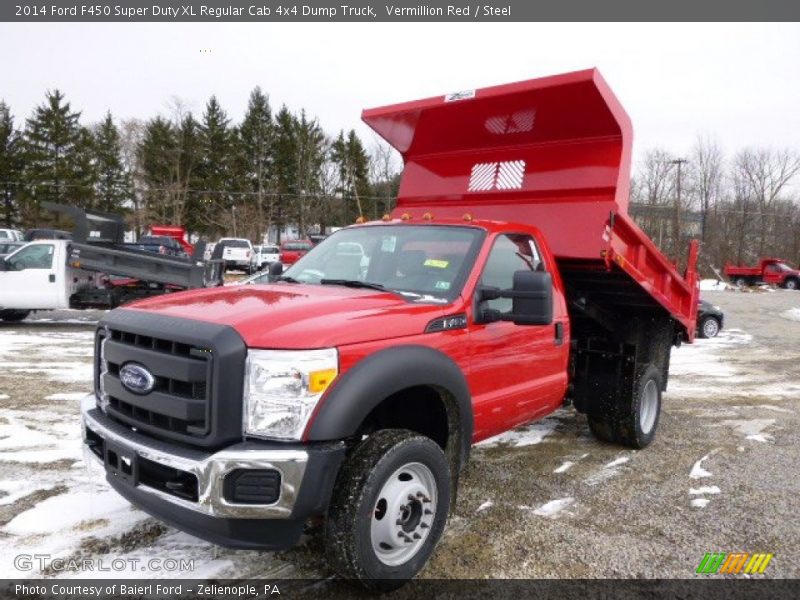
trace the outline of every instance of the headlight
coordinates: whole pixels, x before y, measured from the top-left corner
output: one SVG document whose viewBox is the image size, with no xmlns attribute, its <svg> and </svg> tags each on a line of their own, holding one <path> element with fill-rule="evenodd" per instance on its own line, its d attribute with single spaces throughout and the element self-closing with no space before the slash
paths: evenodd
<svg viewBox="0 0 800 600">
<path fill-rule="evenodd" d="M 319 399 L 338 374 L 338 354 L 336 348 L 329 349 L 300 351 L 268 350 L 249 350 L 246 363 L 244 393 L 244 433 L 261 437 L 299 440 Z"/>
</svg>

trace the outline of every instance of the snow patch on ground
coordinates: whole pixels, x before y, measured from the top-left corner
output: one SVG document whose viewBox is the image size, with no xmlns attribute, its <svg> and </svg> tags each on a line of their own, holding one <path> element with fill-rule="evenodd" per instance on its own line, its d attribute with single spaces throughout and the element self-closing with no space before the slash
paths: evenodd
<svg viewBox="0 0 800 600">
<path fill-rule="evenodd" d="M 563 473 L 570 469 L 575 463 L 571 461 L 565 461 L 565 462 L 554 470 L 553 473 Z"/>
<path fill-rule="evenodd" d="M 45 400 L 68 401 L 76 400 L 80 400 L 88 394 L 85 392 L 77 392 L 73 393 L 58 393 L 49 395 L 45 397 Z"/>
<path fill-rule="evenodd" d="M 555 415 L 523 426 L 513 430 L 493 437 L 476 444 L 476 447 L 491 447 L 501 445 L 507 445 L 513 447 L 521 447 L 539 444 L 556 430 L 560 420 L 555 416 L 559 413 L 553 413 Z"/>
<path fill-rule="evenodd" d="M 608 463 L 603 467 L 606 469 L 610 469 L 620 465 L 623 464 L 627 463 L 630 459 L 629 457 L 620 457 Z"/>
<path fill-rule="evenodd" d="M 493 506 L 493 504 L 494 504 L 492 500 L 488 500 L 484 502 L 477 508 L 476 513 L 482 512 L 483 511 Z"/>
<path fill-rule="evenodd" d="M 699 284 L 701 291 L 719 291 L 728 289 L 731 286 L 723 281 L 715 279 L 702 279 Z"/>
<path fill-rule="evenodd" d="M 718 486 L 702 486 L 698 488 L 690 488 L 689 493 L 691 495 L 719 494 L 722 492 Z"/>
<path fill-rule="evenodd" d="M 96 493 L 86 492 L 76 492 L 54 496 L 39 503 L 34 507 L 18 515 L 3 528 L 5 532 L 17 535 L 30 535 L 69 530 L 85 521 L 92 521 L 102 518 L 116 521 L 132 511 L 131 505 L 112 489 Z"/>
<path fill-rule="evenodd" d="M 780 313 L 780 316 L 785 319 L 793 321 L 800 322 L 800 308 L 792 308 Z"/>
<path fill-rule="evenodd" d="M 766 428 L 771 426 L 775 423 L 775 419 L 729 419 L 721 421 L 720 425 L 732 427 L 737 432 L 745 436 L 746 439 L 762 442 L 767 442 L 772 439 L 772 436 L 763 432 Z"/>
<path fill-rule="evenodd" d="M 695 479 L 710 477 L 712 476 L 712 473 L 703 468 L 702 463 L 710 457 L 710 454 L 707 454 L 699 460 L 695 462 L 690 472 L 690 478 Z"/>
<path fill-rule="evenodd" d="M 709 499 L 703 498 L 696 498 L 691 500 L 690 504 L 692 507 L 699 508 L 704 508 L 710 501 Z"/>
<path fill-rule="evenodd" d="M 12 504 L 18 500 L 40 490 L 49 490 L 54 488 L 55 484 L 43 484 L 39 482 L 5 480 L 0 482 L 0 490 L 3 494 L 0 498 L 0 505 L 8 505 Z"/>
<path fill-rule="evenodd" d="M 563 510 L 574 503 L 574 497 L 566 497 L 560 499 L 552 500 L 533 510 L 533 514 L 540 516 L 551 518 L 555 518 Z"/>
</svg>

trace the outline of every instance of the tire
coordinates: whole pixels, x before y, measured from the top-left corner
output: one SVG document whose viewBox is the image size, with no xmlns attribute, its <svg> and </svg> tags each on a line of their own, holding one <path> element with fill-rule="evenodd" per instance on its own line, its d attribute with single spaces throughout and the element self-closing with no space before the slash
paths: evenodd
<svg viewBox="0 0 800 600">
<path fill-rule="evenodd" d="M 747 286 L 748 284 L 747 280 L 743 277 L 740 277 L 735 280 L 735 285 L 740 288 Z"/>
<path fill-rule="evenodd" d="M 786 280 L 784 284 L 784 288 L 788 290 L 794 290 L 798 289 L 798 280 L 793 278 L 791 278 Z"/>
<path fill-rule="evenodd" d="M 706 316 L 700 323 L 698 327 L 698 335 L 702 338 L 711 338 L 716 337 L 720 330 L 719 320 L 712 316 Z"/>
<path fill-rule="evenodd" d="M 441 448 L 430 439 L 410 431 L 397 429 L 379 430 L 358 444 L 346 460 L 337 478 L 325 525 L 325 550 L 329 564 L 341 577 L 358 582 L 368 589 L 386 591 L 397 589 L 420 572 L 433 552 L 445 527 L 450 503 L 451 476 L 448 463 Z"/>
<path fill-rule="evenodd" d="M 29 316 L 31 311 L 27 310 L 4 310 L 0 312 L 0 318 L 3 322 L 14 323 L 20 322 Z"/>
<path fill-rule="evenodd" d="M 654 365 L 648 365 L 643 369 L 634 386 L 634 392 L 630 398 L 618 398 L 608 414 L 589 416 L 589 426 L 594 435 L 602 441 L 620 444 L 639 449 L 647 446 L 654 440 L 660 416 L 663 381 L 659 371 Z"/>
</svg>

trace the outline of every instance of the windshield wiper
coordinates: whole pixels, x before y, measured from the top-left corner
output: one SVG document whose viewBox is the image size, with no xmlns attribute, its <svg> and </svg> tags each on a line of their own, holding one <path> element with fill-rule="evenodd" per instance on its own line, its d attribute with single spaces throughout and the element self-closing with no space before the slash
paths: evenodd
<svg viewBox="0 0 800 600">
<path fill-rule="evenodd" d="M 280 276 L 274 281 L 284 281 L 290 283 L 301 283 L 300 281 L 292 277 L 288 276 Z"/>
<path fill-rule="evenodd" d="M 394 290 L 388 289 L 384 286 L 380 284 L 358 280 L 340 279 L 330 279 L 322 278 L 319 283 L 323 285 L 340 285 L 348 287 L 357 288 L 373 289 L 381 291 L 385 291 L 393 293 L 399 293 Z"/>
</svg>

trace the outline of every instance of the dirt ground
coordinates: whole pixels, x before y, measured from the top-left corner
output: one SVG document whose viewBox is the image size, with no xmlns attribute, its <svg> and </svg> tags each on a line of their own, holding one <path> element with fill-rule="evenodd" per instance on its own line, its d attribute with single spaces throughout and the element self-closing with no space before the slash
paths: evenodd
<svg viewBox="0 0 800 600">
<path fill-rule="evenodd" d="M 769 552 L 775 554 L 764 577 L 800 577 L 800 496 L 798 426 L 800 411 L 800 292 L 703 292 L 703 296 L 724 309 L 727 323 L 719 337 L 673 350 L 673 366 L 656 442 L 639 452 L 595 441 L 583 417 L 568 409 L 475 448 L 461 485 L 457 506 L 442 541 L 423 578 L 470 578 L 691 577 L 706 552 Z M 162 525 L 130 506 L 106 486 L 99 468 L 87 467 L 81 458 L 78 401 L 91 386 L 92 331 L 99 312 L 39 313 L 23 324 L 0 326 L 0 577 L 64 576 L 47 568 L 19 571 L 12 558 L 23 553 L 45 553 L 60 557 L 194 559 L 194 570 L 176 573 L 149 563 L 147 569 L 82 575 L 153 577 L 328 577 L 317 536 L 310 534 L 298 548 L 278 554 L 224 550 Z"/>
</svg>

